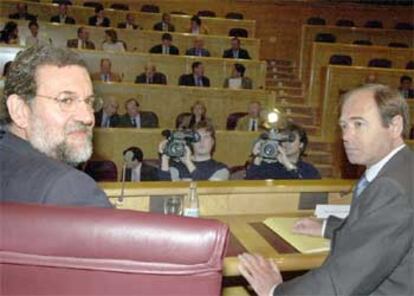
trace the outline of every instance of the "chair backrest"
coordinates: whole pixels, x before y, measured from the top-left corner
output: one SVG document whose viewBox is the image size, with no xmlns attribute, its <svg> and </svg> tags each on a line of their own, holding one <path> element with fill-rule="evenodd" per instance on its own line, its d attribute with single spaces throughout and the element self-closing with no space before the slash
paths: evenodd
<svg viewBox="0 0 414 296">
<path fill-rule="evenodd" d="M 337 21 L 335 25 L 337 26 L 346 27 L 354 27 L 355 25 L 353 21 L 352 20 L 344 19 L 340 19 L 338 20 Z"/>
<path fill-rule="evenodd" d="M 84 172 L 90 176 L 97 182 L 116 182 L 117 180 L 117 168 L 115 163 L 109 160 L 89 160 L 86 164 L 84 170 Z"/>
<path fill-rule="evenodd" d="M 409 45 L 405 43 L 399 42 L 391 42 L 387 45 L 390 47 L 405 48 L 409 48 Z"/>
<path fill-rule="evenodd" d="M 347 55 L 333 55 L 330 57 L 329 64 L 336 65 L 348 65 L 348 66 L 352 65 L 352 57 Z"/>
<path fill-rule="evenodd" d="M 311 17 L 307 20 L 307 24 L 312 25 L 326 25 L 326 23 L 325 19 L 324 19 L 320 17 Z"/>
<path fill-rule="evenodd" d="M 368 64 L 368 67 L 372 67 L 387 68 L 391 68 L 392 66 L 392 61 L 391 61 L 387 59 L 371 59 Z"/>
<path fill-rule="evenodd" d="M 88 2 L 84 2 L 83 5 L 83 6 L 88 7 L 96 8 L 100 7 L 98 8 L 103 8 L 103 5 L 100 3 L 99 2 L 87 1 Z"/>
<path fill-rule="evenodd" d="M 149 4 L 145 4 L 141 6 L 141 12 L 155 13 L 159 13 L 160 11 L 159 7 L 156 5 Z"/>
<path fill-rule="evenodd" d="M 226 129 L 229 130 L 233 130 L 236 128 L 238 120 L 243 117 L 247 115 L 247 112 L 234 112 L 236 113 L 231 113 L 227 118 Z"/>
<path fill-rule="evenodd" d="M 248 31 L 246 29 L 242 28 L 233 28 L 229 30 L 229 36 L 235 37 L 239 37 L 248 38 Z"/>
<path fill-rule="evenodd" d="M 400 22 L 395 25 L 395 29 L 400 30 L 414 30 L 414 25 L 410 23 Z"/>
<path fill-rule="evenodd" d="M 197 15 L 201 17 L 216 17 L 216 13 L 214 11 L 208 10 L 202 10 L 198 11 Z"/>
<path fill-rule="evenodd" d="M 318 33 L 315 38 L 316 43 L 317 42 L 321 42 L 334 43 L 336 42 L 336 36 L 330 33 Z"/>
<path fill-rule="evenodd" d="M 128 11 L 129 9 L 129 8 L 128 4 L 120 3 L 115 3 L 111 4 L 110 8 L 117 10 L 121 10 Z"/>
<path fill-rule="evenodd" d="M 238 19 L 240 20 L 244 19 L 244 15 L 242 13 L 234 12 L 230 12 L 226 14 L 225 17 L 225 18 L 230 19 Z"/>
<path fill-rule="evenodd" d="M 2 272 L 2 294 L 49 295 L 220 295 L 223 263 L 228 241 L 228 227 L 215 220 L 188 218 L 139 212 L 135 211 L 79 207 L 63 207 L 9 203 L 1 203 L 0 208 L 1 235 L 0 246 L 0 268 Z"/>
<path fill-rule="evenodd" d="M 154 126 L 157 127 L 159 127 L 159 119 L 156 113 L 152 111 L 140 111 L 140 112 L 143 118 L 144 117 L 151 118 L 151 121 L 154 122 Z"/>
<path fill-rule="evenodd" d="M 414 61 L 412 60 L 410 61 L 406 64 L 406 69 L 414 69 Z"/>
<path fill-rule="evenodd" d="M 377 20 L 370 20 L 365 23 L 364 27 L 369 28 L 383 28 L 383 23 L 381 21 Z"/>
<path fill-rule="evenodd" d="M 356 45 L 360 45 L 371 46 L 372 44 L 373 43 L 369 40 L 366 40 L 360 39 L 362 40 L 356 40 L 352 43 Z"/>
</svg>

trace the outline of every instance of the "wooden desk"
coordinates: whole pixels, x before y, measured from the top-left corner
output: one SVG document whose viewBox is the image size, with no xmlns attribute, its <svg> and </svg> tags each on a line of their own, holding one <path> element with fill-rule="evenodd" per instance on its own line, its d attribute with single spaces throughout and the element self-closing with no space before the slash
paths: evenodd
<svg viewBox="0 0 414 296">
<path fill-rule="evenodd" d="M 98 72 L 100 68 L 100 60 L 103 58 L 109 58 L 112 62 L 112 71 L 120 73 L 124 82 L 134 82 L 137 75 L 143 72 L 145 65 L 149 62 L 154 63 L 157 67 L 158 71 L 163 72 L 167 77 L 169 85 L 178 85 L 179 77 L 183 74 L 191 73 L 191 66 L 193 62 L 200 61 L 204 64 L 205 74 L 210 80 L 211 87 L 222 88 L 225 78 L 229 77 L 233 64 L 239 62 L 246 66 L 246 76 L 249 76 L 254 82 L 255 89 L 260 89 L 265 87 L 266 63 L 257 61 L 247 60 L 240 60 L 217 58 L 205 58 L 181 56 L 175 56 L 141 53 L 111 53 L 102 51 L 88 50 L 76 50 L 86 62 L 89 72 L 91 73 Z M 0 48 L 0 69 L 2 69 L 4 64 L 9 60 L 13 60 L 17 52 L 23 49 L 22 47 L 1 45 Z"/>
<path fill-rule="evenodd" d="M 211 35 L 222 35 L 227 36 L 230 29 L 236 27 L 247 29 L 249 36 L 255 38 L 255 32 L 256 20 L 234 20 L 222 18 L 217 18 L 201 17 L 202 21 L 205 26 L 207 26 Z M 50 3 L 36 3 L 28 1 L 4 0 L 0 2 L 0 16 L 6 17 L 10 14 L 15 12 L 15 7 L 17 2 L 22 2 L 27 3 L 29 13 L 33 14 L 38 16 L 38 20 L 43 21 L 49 21 L 51 16 L 56 15 L 58 11 L 58 6 Z M 146 30 L 152 30 L 154 24 L 159 22 L 161 19 L 161 13 L 146 13 L 135 11 L 130 11 L 135 17 L 137 25 L 138 24 Z M 69 7 L 69 15 L 75 18 L 77 25 L 84 25 L 88 24 L 88 18 L 94 15 L 94 8 L 79 6 L 74 5 Z M 190 23 L 191 15 L 172 15 L 171 18 L 177 32 L 187 32 Z M 109 9 L 105 9 L 105 14 L 111 21 L 112 26 L 117 27 L 118 23 L 124 22 L 127 12 L 108 8 Z"/>
</svg>

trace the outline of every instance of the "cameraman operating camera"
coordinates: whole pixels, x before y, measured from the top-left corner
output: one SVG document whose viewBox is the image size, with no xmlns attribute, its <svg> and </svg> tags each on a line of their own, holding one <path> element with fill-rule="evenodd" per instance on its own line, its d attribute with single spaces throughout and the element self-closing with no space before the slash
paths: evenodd
<svg viewBox="0 0 414 296">
<path fill-rule="evenodd" d="M 301 158 L 304 155 L 308 141 L 306 133 L 302 128 L 297 125 L 292 123 L 288 123 L 287 127 L 281 131 L 281 135 L 291 135 L 289 140 L 280 140 L 277 146 L 277 154 L 275 158 L 264 158 L 261 152 L 261 148 L 265 140 L 260 140 L 254 145 L 252 153 L 254 158 L 252 164 L 247 168 L 246 175 L 246 179 L 254 180 L 273 179 L 320 179 L 321 177 L 318 171 L 313 165 L 303 161 Z"/>
<path fill-rule="evenodd" d="M 210 180 L 215 181 L 224 180 L 228 180 L 229 176 L 229 171 L 226 165 L 223 164 L 212 159 L 212 155 L 215 145 L 215 132 L 213 126 L 207 122 L 201 121 L 194 126 L 193 131 L 198 133 L 199 137 L 198 141 L 194 141 L 189 145 L 184 146 L 185 151 L 183 156 L 179 158 L 171 158 L 165 148 L 168 144 L 169 139 L 162 141 L 159 146 L 159 152 L 161 155 L 161 167 L 159 171 L 160 180 L 170 180 L 174 181 L 181 180 Z"/>
</svg>

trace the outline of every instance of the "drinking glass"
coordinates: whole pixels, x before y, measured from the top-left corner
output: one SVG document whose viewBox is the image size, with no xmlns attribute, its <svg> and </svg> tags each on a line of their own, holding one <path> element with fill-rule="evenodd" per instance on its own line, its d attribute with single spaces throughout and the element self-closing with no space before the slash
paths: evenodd
<svg viewBox="0 0 414 296">
<path fill-rule="evenodd" d="M 183 204 L 182 200 L 182 196 L 170 196 L 172 197 L 165 198 L 164 201 L 164 214 L 169 215 L 182 215 Z"/>
</svg>

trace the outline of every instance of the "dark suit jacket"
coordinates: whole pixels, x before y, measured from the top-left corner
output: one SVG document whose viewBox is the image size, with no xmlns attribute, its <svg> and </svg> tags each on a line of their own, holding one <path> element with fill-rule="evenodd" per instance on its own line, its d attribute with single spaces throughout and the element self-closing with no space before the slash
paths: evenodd
<svg viewBox="0 0 414 296">
<path fill-rule="evenodd" d="M 164 74 L 159 72 L 155 72 L 153 76 L 152 80 L 150 84 L 167 84 L 167 80 L 165 75 Z M 137 76 L 136 75 L 135 83 L 144 84 L 148 83 L 147 82 L 147 77 L 145 72 Z"/>
<path fill-rule="evenodd" d="M 400 87 L 399 90 L 404 97 L 404 98 L 409 99 L 410 99 L 414 98 L 414 89 L 410 89 L 409 88 L 408 93 L 407 95 L 402 93 L 402 91 Z"/>
<path fill-rule="evenodd" d="M 24 14 L 22 17 L 21 17 L 19 13 L 13 13 L 15 14 L 10 14 L 9 17 L 11 19 L 23 19 L 31 21 L 36 21 L 37 19 L 37 17 L 36 16 L 29 13 Z"/>
<path fill-rule="evenodd" d="M 197 85 L 195 83 L 194 75 L 192 74 L 184 74 L 180 76 L 178 84 L 182 86 L 193 86 Z M 210 79 L 205 76 L 202 77 L 203 87 L 210 87 Z"/>
<path fill-rule="evenodd" d="M 197 56 L 196 53 L 196 48 L 191 48 L 186 51 L 186 55 L 191 56 Z M 210 52 L 206 49 L 202 48 L 204 49 L 201 49 L 201 56 L 208 57 L 210 57 Z"/>
<path fill-rule="evenodd" d="M 1 166 L 0 173 L 0 201 L 6 201 L 30 203 L 81 206 L 112 207 L 103 191 L 97 187 L 95 181 L 84 173 L 72 167 L 50 158 L 34 149 L 28 142 L 7 132 L 0 136 L 0 162 Z"/>
<path fill-rule="evenodd" d="M 93 16 L 89 18 L 88 24 L 91 26 L 97 26 L 97 16 Z M 104 27 L 109 27 L 110 25 L 110 21 L 108 17 L 104 17 L 103 23 L 99 26 Z"/>
<path fill-rule="evenodd" d="M 65 24 L 74 24 L 76 23 L 75 19 L 69 16 L 66 16 L 65 20 Z M 51 17 L 50 22 L 56 23 L 60 23 L 60 16 L 58 15 L 56 15 Z"/>
<path fill-rule="evenodd" d="M 141 173 L 140 178 L 141 176 L 141 182 L 144 181 L 159 181 L 158 171 L 155 167 L 142 163 L 141 168 Z M 125 172 L 125 181 L 131 181 L 131 169 L 126 169 Z"/>
<path fill-rule="evenodd" d="M 72 48 L 78 48 L 78 39 L 71 39 L 67 41 L 67 47 Z M 86 49 L 89 49 L 94 50 L 95 48 L 95 46 L 93 42 L 91 41 L 86 41 Z"/>
<path fill-rule="evenodd" d="M 162 28 L 162 22 L 158 22 L 160 23 L 156 23 L 153 27 L 153 30 L 158 31 L 163 31 Z M 170 32 L 174 32 L 175 30 L 175 26 L 171 24 L 169 24 L 168 27 L 168 31 Z"/>
<path fill-rule="evenodd" d="M 275 290 L 275 295 L 413 295 L 414 289 L 413 271 L 414 261 L 414 208 L 414 169 L 414 152 L 405 147 L 390 159 L 375 178 L 365 189 L 358 198 L 354 197 L 352 201 L 350 215 L 343 221 L 329 218 L 325 234 L 332 237 L 330 254 L 320 268 L 311 271 L 303 276 L 279 285 Z"/>
<path fill-rule="evenodd" d="M 152 47 L 149 52 L 155 54 L 162 54 L 162 45 L 160 44 Z M 172 55 L 179 55 L 179 50 L 176 46 L 172 45 L 170 47 L 169 54 Z"/>
<path fill-rule="evenodd" d="M 118 28 L 125 29 L 126 27 L 126 22 L 122 22 L 118 24 Z M 133 29 L 135 30 L 141 28 L 137 25 L 133 24 Z"/>
<path fill-rule="evenodd" d="M 141 128 L 157 128 L 158 126 L 158 121 L 156 117 L 155 118 L 151 112 L 149 112 L 141 111 L 140 114 Z M 131 120 L 128 114 L 123 114 L 125 115 L 120 116 L 120 119 L 118 127 L 125 127 L 129 128 L 133 127 Z"/>
<path fill-rule="evenodd" d="M 103 114 L 103 110 L 94 113 L 95 119 L 95 127 L 101 127 Z M 119 125 L 120 118 L 118 114 L 115 114 L 111 116 L 109 122 L 109 127 L 115 127 Z"/>
<path fill-rule="evenodd" d="M 247 50 L 240 48 L 238 54 L 238 58 L 241 59 L 251 59 Z M 232 49 L 227 49 L 229 50 L 225 50 L 223 54 L 223 58 L 234 58 Z"/>
</svg>

